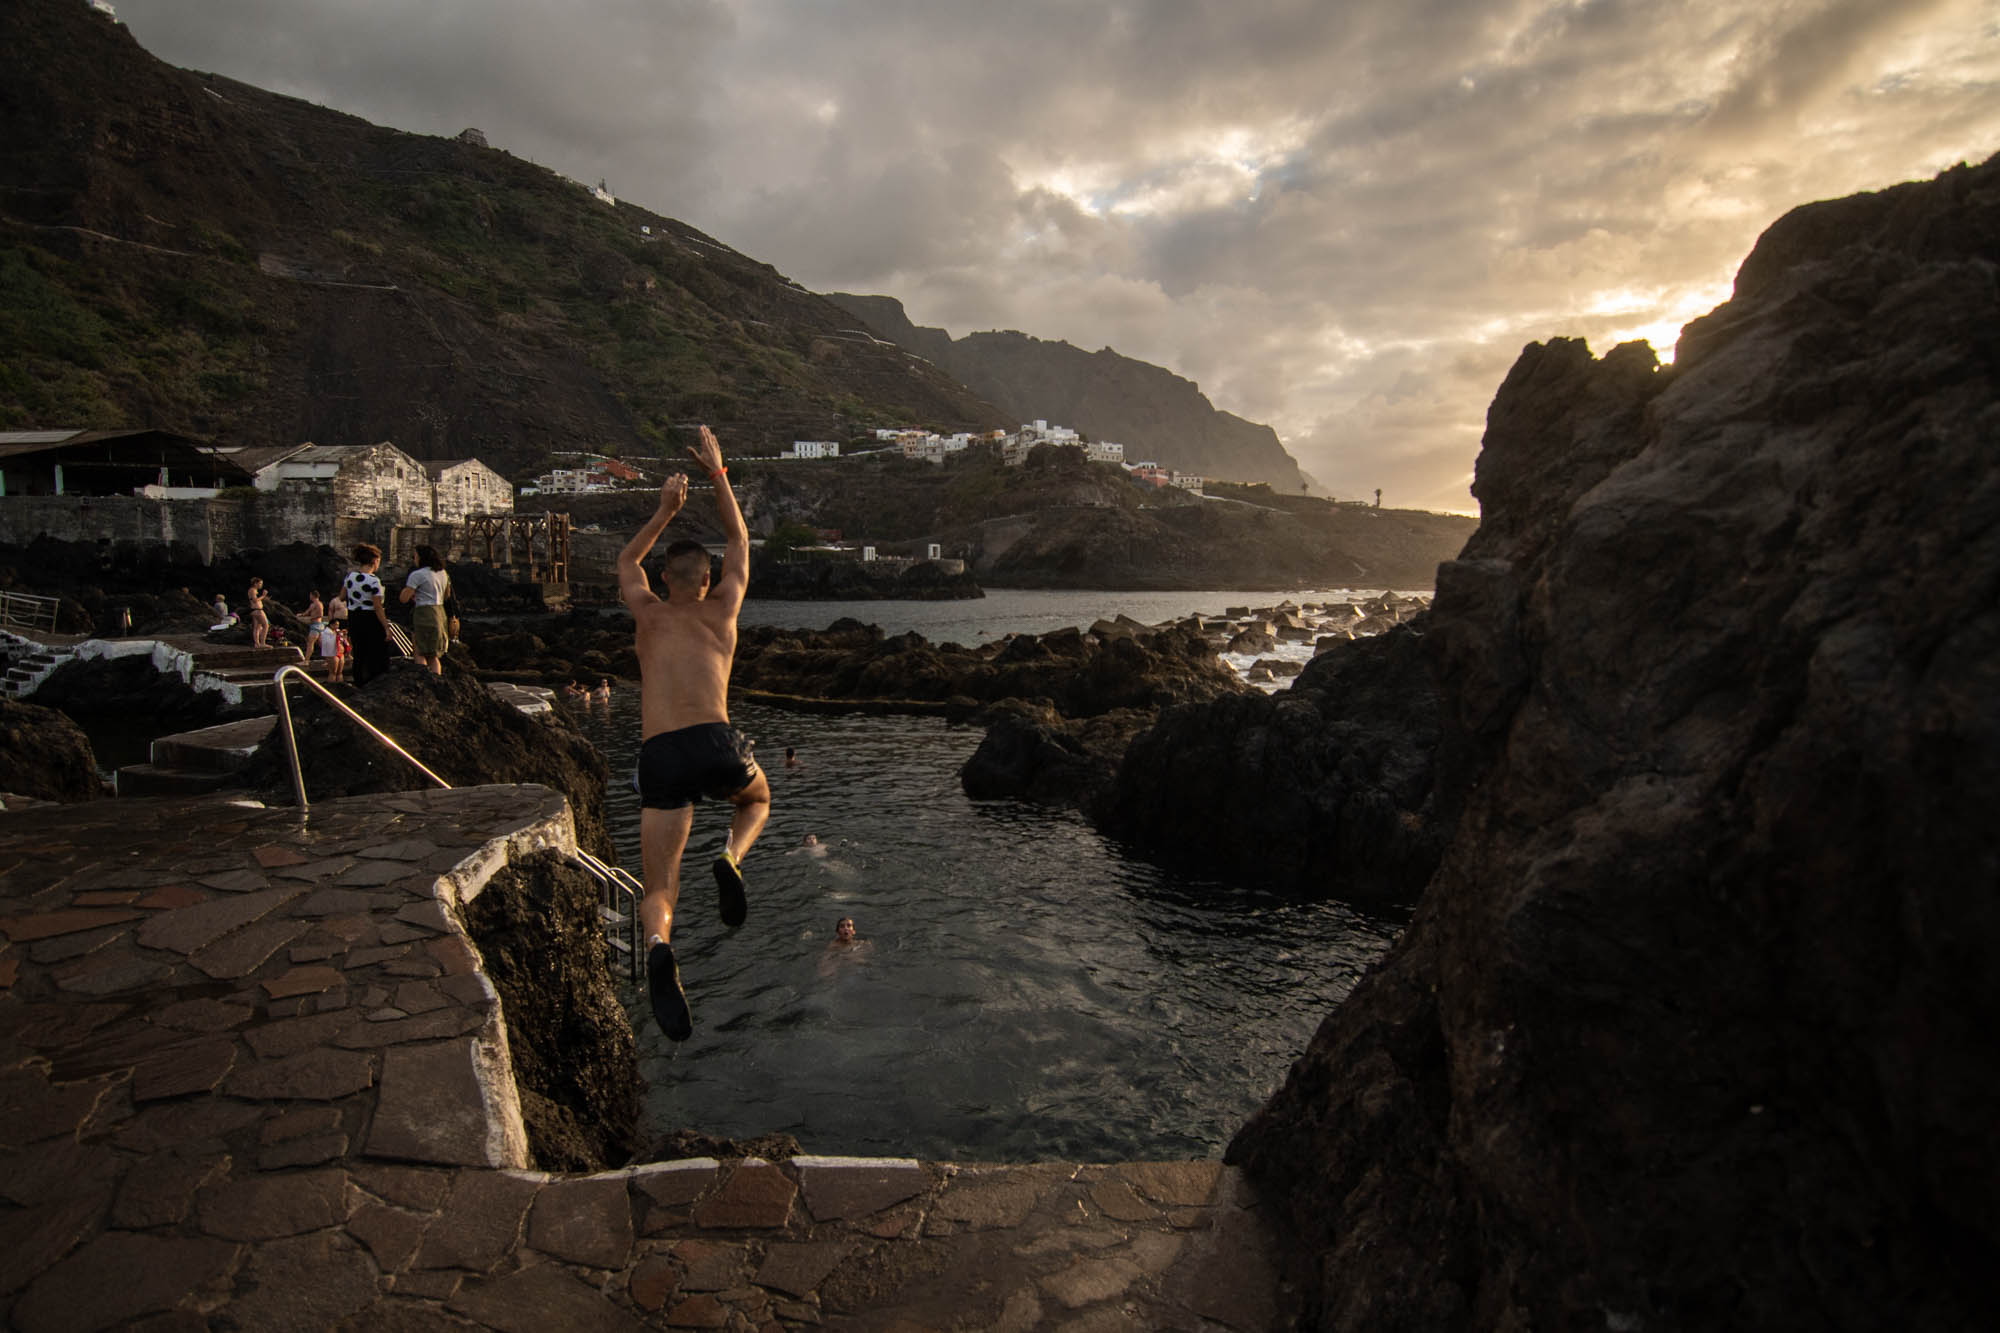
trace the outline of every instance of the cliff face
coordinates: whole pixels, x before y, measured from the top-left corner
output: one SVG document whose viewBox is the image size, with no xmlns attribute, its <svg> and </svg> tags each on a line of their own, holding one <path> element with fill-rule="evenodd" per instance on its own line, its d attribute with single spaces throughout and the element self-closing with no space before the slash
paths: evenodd
<svg viewBox="0 0 2000 1333">
<path fill-rule="evenodd" d="M 1217 479 L 1268 483 L 1282 492 L 1297 493 L 1305 479 L 1271 428 L 1215 409 L 1196 384 L 1158 366 L 1121 355 L 1107 347 L 1092 354 L 1063 341 L 1047 341 L 1013 331 L 976 333 L 954 341 L 945 330 L 914 325 L 894 298 L 833 293 L 828 297 L 883 337 L 928 360 L 1009 415 L 1009 426 L 1040 418 L 1077 429 L 1091 438 L 1126 443 L 1128 462 L 1143 458 Z"/>
<path fill-rule="evenodd" d="M 906 352 L 851 334 L 852 316 L 690 226 L 625 202 L 608 207 L 577 184 L 495 148 L 395 131 L 226 79 L 175 69 L 146 54 L 126 30 L 76 0 L 0 6 L 0 44 L 10 55 L 0 115 L 0 427 L 154 425 L 238 444 L 392 442 L 422 460 L 472 455 L 516 475 L 573 443 L 673 452 L 676 423 L 706 419 L 736 448 L 913 420 L 966 429 L 1001 425 L 1001 413 Z"/>
<path fill-rule="evenodd" d="M 1577 341 L 1529 346 L 1494 400 L 1476 486 L 1485 521 L 1458 561 L 1441 568 L 1429 636 L 1443 711 L 1435 804 L 1456 830 L 1412 923 L 1390 955 L 1326 1021 L 1280 1092 L 1234 1141 L 1229 1154 L 1281 1191 L 1318 1261 L 1317 1325 L 1338 1329 L 1984 1327 L 2000 1240 L 1996 949 L 2000 939 L 2000 501 L 2000 159 L 1925 183 L 1798 210 L 1770 228 L 1740 272 L 1733 300 L 1686 329 L 1671 373 L 1635 344 L 1595 360 Z"/>
</svg>

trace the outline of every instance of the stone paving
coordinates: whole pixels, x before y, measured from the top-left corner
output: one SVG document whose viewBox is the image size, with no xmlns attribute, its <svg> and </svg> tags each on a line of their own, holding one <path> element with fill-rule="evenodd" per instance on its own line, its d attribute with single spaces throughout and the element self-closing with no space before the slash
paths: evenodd
<svg viewBox="0 0 2000 1333">
<path fill-rule="evenodd" d="M 980 1166 L 893 1159 L 685 1160 L 569 1177 L 530 1170 L 500 1004 L 457 914 L 511 855 L 575 845 L 567 804 L 545 787 L 504 786 L 325 801 L 308 814 L 215 798 L 123 800 L 65 806 L 0 800 L 0 1325 L 23 1330 L 265 1328 L 1073 1330 L 1285 1328 L 1296 1316 L 1264 1214 L 1238 1173 L 1215 1162 Z"/>
</svg>

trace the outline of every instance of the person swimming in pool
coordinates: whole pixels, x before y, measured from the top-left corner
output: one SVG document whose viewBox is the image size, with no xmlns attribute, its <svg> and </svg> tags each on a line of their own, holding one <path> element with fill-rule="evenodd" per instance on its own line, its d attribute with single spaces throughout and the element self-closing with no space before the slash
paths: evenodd
<svg viewBox="0 0 2000 1333">
<path fill-rule="evenodd" d="M 701 426 L 698 446 L 688 450 L 712 480 L 726 545 L 720 576 L 711 584 L 707 548 L 689 539 L 671 543 L 661 566 L 668 597 L 656 596 L 641 563 L 686 501 L 688 477 L 677 472 L 662 484 L 657 511 L 620 553 L 617 564 L 621 598 L 635 619 L 635 644 L 641 670 L 642 743 L 637 774 L 641 804 L 641 842 L 645 892 L 638 909 L 648 938 L 649 995 L 656 1018 L 668 1039 L 682 1042 L 692 1034 L 692 1018 L 670 939 L 681 886 L 681 860 L 692 828 L 693 802 L 703 797 L 731 802 L 733 808 L 727 840 L 712 865 L 723 923 L 733 929 L 747 918 L 747 898 L 740 864 L 769 816 L 770 788 L 747 739 L 727 718 L 727 689 L 749 570 L 749 535 L 712 430 Z"/>
</svg>

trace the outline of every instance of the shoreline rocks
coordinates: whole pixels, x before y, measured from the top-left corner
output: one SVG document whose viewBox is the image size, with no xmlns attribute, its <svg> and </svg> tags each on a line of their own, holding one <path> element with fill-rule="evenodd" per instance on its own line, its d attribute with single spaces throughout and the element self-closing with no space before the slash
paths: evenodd
<svg viewBox="0 0 2000 1333">
<path fill-rule="evenodd" d="M 40 800 L 71 803 L 96 799 L 107 794 L 98 776 L 94 751 L 87 736 L 70 717 L 53 708 L 0 698 L 0 775 L 0 792 Z"/>
<path fill-rule="evenodd" d="M 1420 619 L 1381 636 L 1345 642 L 1313 659 L 1289 688 L 1272 694 L 1246 693 L 1166 711 L 1126 749 L 1095 813 L 1101 827 L 1154 856 L 1171 856 L 1176 863 L 1286 891 L 1325 893 L 1372 903 L 1408 904 L 1430 879 L 1448 831 L 1433 811 L 1433 759 L 1439 736 L 1438 702 Z"/>
<path fill-rule="evenodd" d="M 1320 1029 L 1278 1093 L 1234 1138 L 1226 1157 L 1268 1184 L 1311 1259 L 1308 1323 L 1321 1329 L 1986 1327 L 2000 1242 L 1995 981 L 2000 784 L 2000 387 L 1993 321 L 2000 256 L 2000 158 L 1931 181 L 1795 210 L 1770 228 L 1741 268 L 1732 300 L 1687 327 L 1671 370 L 1638 343 L 1595 357 L 1575 339 L 1528 346 L 1493 400 L 1475 485 L 1486 519 L 1459 559 L 1443 567 L 1425 640 L 1441 693 L 1433 812 L 1453 833 L 1409 927 Z"/>
</svg>

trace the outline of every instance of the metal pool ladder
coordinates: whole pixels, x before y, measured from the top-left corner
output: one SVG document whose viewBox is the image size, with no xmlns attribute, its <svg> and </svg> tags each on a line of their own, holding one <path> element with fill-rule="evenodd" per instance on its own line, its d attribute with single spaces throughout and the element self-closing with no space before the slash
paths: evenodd
<svg viewBox="0 0 2000 1333">
<path fill-rule="evenodd" d="M 625 953 L 631 980 L 639 978 L 639 923 L 637 904 L 644 891 L 643 886 L 623 868 L 612 866 L 579 847 L 566 859 L 597 881 L 601 889 L 600 916 L 613 951 Z M 309 810 L 287 691 L 288 679 L 297 677 L 381 744 L 410 763 L 440 788 L 450 790 L 452 786 L 310 675 L 303 664 L 287 664 L 276 671 L 272 677 L 296 802 L 302 816 Z M 630 938 L 621 937 L 620 928 L 625 928 Z"/>
</svg>

